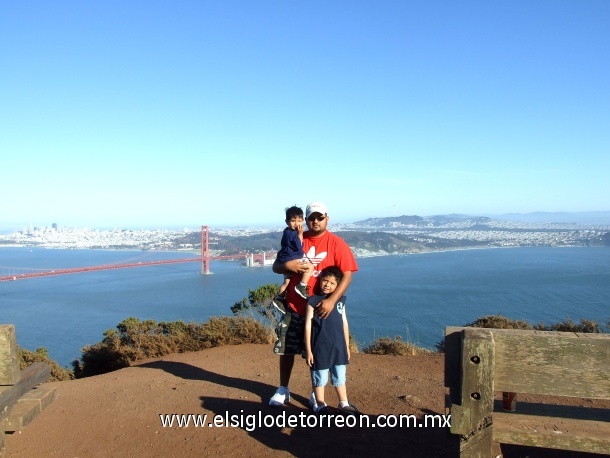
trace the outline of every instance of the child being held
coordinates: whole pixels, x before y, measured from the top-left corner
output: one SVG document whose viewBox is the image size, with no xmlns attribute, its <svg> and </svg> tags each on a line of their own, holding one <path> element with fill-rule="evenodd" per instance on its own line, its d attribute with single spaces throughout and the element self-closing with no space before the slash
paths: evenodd
<svg viewBox="0 0 610 458">
<path fill-rule="evenodd" d="M 296 206 L 286 209 L 286 217 L 285 221 L 287 225 L 283 232 L 281 243 L 281 247 L 277 254 L 277 261 L 283 264 L 291 260 L 304 258 L 303 245 L 304 222 L 302 209 Z M 293 274 L 284 274 L 284 281 L 280 288 L 278 296 L 273 300 L 273 304 L 281 313 L 285 314 L 286 312 L 283 302 L 286 289 Z M 314 267 L 309 263 L 304 263 L 304 265 L 310 265 L 309 269 L 303 273 L 300 283 L 295 286 L 296 291 L 302 298 L 308 299 L 307 285 Z"/>
</svg>

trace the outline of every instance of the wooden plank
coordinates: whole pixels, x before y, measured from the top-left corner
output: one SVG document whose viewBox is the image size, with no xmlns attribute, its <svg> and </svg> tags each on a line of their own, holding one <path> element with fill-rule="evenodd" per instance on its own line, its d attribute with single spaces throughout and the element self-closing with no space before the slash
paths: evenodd
<svg viewBox="0 0 610 458">
<path fill-rule="evenodd" d="M 583 452 L 603 454 L 610 454 L 610 422 L 528 415 L 517 413 L 494 412 L 493 437 L 494 442 Z"/>
<path fill-rule="evenodd" d="M 50 367 L 47 363 L 40 362 L 32 364 L 21 372 L 21 378 L 18 383 L 8 389 L 0 391 L 0 420 L 6 416 L 9 407 L 12 405 L 32 388 L 48 380 L 50 376 Z"/>
<path fill-rule="evenodd" d="M 460 335 L 460 381 L 457 398 L 452 401 L 451 416 L 452 414 L 451 433 L 467 436 L 477 429 L 482 420 L 490 415 L 493 409 L 493 337 L 490 331 L 478 328 L 461 328 Z"/>
<path fill-rule="evenodd" d="M 477 428 L 479 423 L 489 416 L 493 410 L 494 394 L 494 383 L 493 379 L 494 369 L 494 341 L 492 333 L 486 329 L 465 329 L 463 333 L 461 367 L 461 406 L 469 408 L 471 417 L 471 428 Z"/>
<path fill-rule="evenodd" d="M 0 324 L 0 385 L 13 385 L 17 383 L 20 377 L 19 356 L 14 325 L 10 324 Z"/>
<path fill-rule="evenodd" d="M 610 399 L 610 335 L 605 336 L 584 334 L 511 330 L 499 330 L 493 329 L 495 347 L 495 362 L 494 383 L 497 391 L 605 399 Z"/>
<path fill-rule="evenodd" d="M 490 456 L 492 447 L 491 416 L 494 401 L 493 382 L 493 336 L 488 330 L 476 329 L 464 329 L 462 333 L 460 405 L 452 405 L 451 412 L 452 416 L 451 427 L 451 432 L 460 435 L 459 451 L 461 456 L 474 457 Z"/>
<path fill-rule="evenodd" d="M 1 429 L 0 432 L 0 458 L 7 458 L 7 454 L 5 438 L 5 434 Z"/>
<path fill-rule="evenodd" d="M 534 416 L 550 417 L 602 421 L 610 423 L 610 409 L 604 408 L 596 408 L 580 406 L 571 406 L 552 404 L 521 402 L 518 405 L 518 414 Z M 494 416 L 497 413 L 505 413 L 502 407 L 502 401 L 498 400 L 494 402 Z"/>
<path fill-rule="evenodd" d="M 444 357 L 445 361 L 444 380 L 444 386 L 449 388 L 449 396 L 452 404 L 460 404 L 461 370 L 461 357 L 462 335 L 462 327 L 445 327 L 445 346 Z"/>
<path fill-rule="evenodd" d="M 491 456 L 491 452 L 493 445 L 492 428 L 487 428 L 478 433 L 478 440 L 474 441 L 475 440 L 462 441 L 460 445 L 459 458 L 488 458 Z"/>
<path fill-rule="evenodd" d="M 9 408 L 6 417 L 0 421 L 0 430 L 11 433 L 14 432 L 21 431 L 39 415 L 41 411 L 39 402 L 33 401 L 27 402 L 18 402 Z"/>
<path fill-rule="evenodd" d="M 47 407 L 52 403 L 56 396 L 56 387 L 48 386 L 43 385 L 32 389 L 14 403 L 8 410 L 6 417 L 0 421 L 0 430 L 7 432 L 14 432 L 22 430 Z"/>
<path fill-rule="evenodd" d="M 16 403 L 29 402 L 33 401 L 39 405 L 40 411 L 42 411 L 55 400 L 57 392 L 56 388 L 54 386 L 46 385 L 42 385 L 32 389 L 22 396 Z"/>
</svg>

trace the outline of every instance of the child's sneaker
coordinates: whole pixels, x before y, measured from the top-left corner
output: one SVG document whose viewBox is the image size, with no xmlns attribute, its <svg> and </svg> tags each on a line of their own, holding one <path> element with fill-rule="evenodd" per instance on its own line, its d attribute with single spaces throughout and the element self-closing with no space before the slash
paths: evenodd
<svg viewBox="0 0 610 458">
<path fill-rule="evenodd" d="M 269 403 L 270 406 L 281 406 L 290 401 L 290 394 L 289 389 L 283 386 L 280 386 L 270 400 Z"/>
<path fill-rule="evenodd" d="M 284 299 L 283 297 L 278 295 L 272 301 L 273 306 L 282 314 L 285 315 L 286 313 L 286 309 L 284 303 Z"/>
<path fill-rule="evenodd" d="M 308 299 L 308 290 L 307 285 L 303 285 L 299 283 L 299 284 L 295 286 L 295 290 L 302 298 L 307 299 Z"/>
<path fill-rule="evenodd" d="M 338 408 L 341 413 L 345 415 L 361 415 L 360 411 L 356 406 L 352 404 L 348 404 L 347 406 L 343 406 L 339 404 Z"/>
</svg>

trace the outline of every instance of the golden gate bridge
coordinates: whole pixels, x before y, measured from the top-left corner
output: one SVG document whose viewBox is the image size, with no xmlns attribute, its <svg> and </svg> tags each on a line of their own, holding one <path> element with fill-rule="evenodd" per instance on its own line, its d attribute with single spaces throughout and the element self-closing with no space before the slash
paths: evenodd
<svg viewBox="0 0 610 458">
<path fill-rule="evenodd" d="M 253 266 L 257 261 L 259 265 L 264 265 L 266 259 L 267 253 L 253 253 L 245 252 L 226 241 L 225 243 L 238 250 L 238 253 L 227 255 L 211 255 L 209 247 L 209 230 L 208 226 L 201 226 L 201 256 L 186 258 L 145 261 L 138 261 L 115 263 L 92 266 L 70 268 L 52 269 L 26 269 L 33 271 L 0 276 L 0 282 L 68 274 L 139 267 L 171 264 L 193 262 L 201 262 L 201 274 L 211 274 L 210 267 L 211 260 L 232 260 L 244 258 L 248 260 L 248 265 Z M 18 271 L 27 270 L 22 268 L 13 268 Z"/>
</svg>

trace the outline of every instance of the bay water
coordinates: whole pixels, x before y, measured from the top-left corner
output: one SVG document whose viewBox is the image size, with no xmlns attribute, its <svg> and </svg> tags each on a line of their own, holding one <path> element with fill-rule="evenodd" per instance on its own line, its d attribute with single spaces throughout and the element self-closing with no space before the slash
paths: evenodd
<svg viewBox="0 0 610 458">
<path fill-rule="evenodd" d="M 410 255 L 358 258 L 359 268 L 347 293 L 347 311 L 351 332 L 362 348 L 378 337 L 399 337 L 430 349 L 442 339 L 445 325 L 465 325 L 481 316 L 500 313 L 508 318 L 525 320 L 533 324 L 559 322 L 569 317 L 575 321 L 586 318 L 605 325 L 610 319 L 610 248 L 595 247 L 551 248 L 523 248 L 459 250 Z M 201 264 L 193 262 L 121 269 L 0 282 L 0 323 L 15 324 L 18 345 L 29 350 L 46 347 L 50 357 L 65 366 L 80 356 L 82 347 L 102 341 L 104 332 L 128 317 L 166 321 L 204 322 L 212 316 L 231 315 L 230 306 L 247 296 L 249 290 L 268 283 L 281 283 L 282 277 L 273 273 L 270 267 L 244 268 L 238 261 L 211 261 L 212 275 L 201 275 Z M 187 258 L 194 257 L 193 253 L 175 252 L 148 252 L 117 250 L 69 250 L 14 247 L 2 247 L 0 251 L 0 276 L 22 273 L 16 268 L 55 269 L 149 260 Z"/>
</svg>

